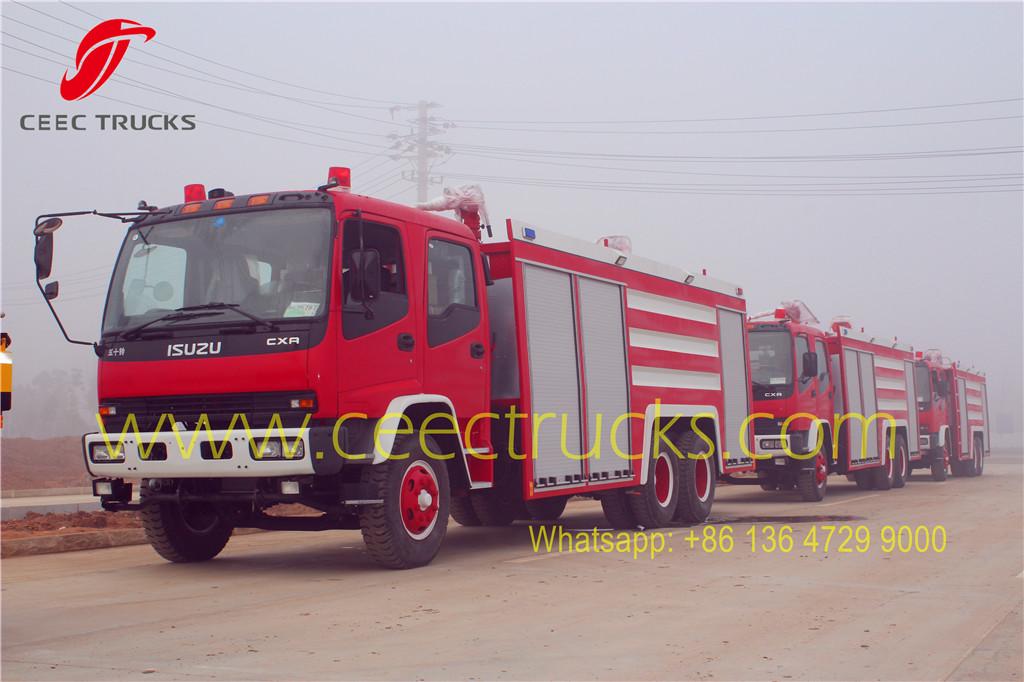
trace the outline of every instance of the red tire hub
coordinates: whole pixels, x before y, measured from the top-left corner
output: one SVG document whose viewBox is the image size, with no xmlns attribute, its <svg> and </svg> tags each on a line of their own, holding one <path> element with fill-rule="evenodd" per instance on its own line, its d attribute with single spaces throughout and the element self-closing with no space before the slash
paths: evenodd
<svg viewBox="0 0 1024 682">
<path fill-rule="evenodd" d="M 437 521 L 439 506 L 439 490 L 436 476 L 429 465 L 421 461 L 416 461 L 411 464 L 405 472 L 401 484 L 401 493 L 399 502 L 403 525 L 412 538 L 421 539 L 429 535 Z"/>
<path fill-rule="evenodd" d="M 662 453 L 656 458 L 654 472 L 654 484 L 656 498 L 659 505 L 666 508 L 669 505 L 674 489 L 675 482 L 671 462 L 668 454 Z"/>
<path fill-rule="evenodd" d="M 815 459 L 815 482 L 818 487 L 823 486 L 827 479 L 828 474 L 827 463 L 824 455 L 819 453 Z"/>
</svg>

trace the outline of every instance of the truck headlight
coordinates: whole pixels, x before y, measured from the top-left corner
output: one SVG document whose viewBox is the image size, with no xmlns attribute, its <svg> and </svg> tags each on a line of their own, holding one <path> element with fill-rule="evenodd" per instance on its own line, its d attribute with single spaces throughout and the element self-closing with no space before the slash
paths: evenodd
<svg viewBox="0 0 1024 682">
<path fill-rule="evenodd" d="M 108 445 L 104 443 L 95 443 L 90 446 L 90 460 L 95 463 L 115 463 L 124 462 L 125 458 L 125 453 L 122 445 Z"/>
<path fill-rule="evenodd" d="M 268 439 L 266 443 L 254 441 L 250 441 L 250 450 L 252 458 L 259 461 L 268 460 L 291 460 L 302 459 L 304 456 L 304 443 L 300 440 L 293 443 L 284 443 L 279 439 Z"/>
</svg>

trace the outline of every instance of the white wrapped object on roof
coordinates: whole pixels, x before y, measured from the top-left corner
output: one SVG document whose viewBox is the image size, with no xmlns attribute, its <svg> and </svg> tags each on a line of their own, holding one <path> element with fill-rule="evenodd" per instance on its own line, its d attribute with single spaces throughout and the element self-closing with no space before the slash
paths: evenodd
<svg viewBox="0 0 1024 682">
<path fill-rule="evenodd" d="M 417 208 L 422 210 L 433 211 L 455 210 L 460 216 L 463 212 L 479 214 L 482 224 L 486 225 L 490 224 L 486 209 L 484 194 L 480 186 L 475 184 L 471 184 L 453 188 L 449 187 L 444 188 L 442 196 L 436 198 L 429 201 L 417 204 Z"/>
<path fill-rule="evenodd" d="M 627 256 L 632 256 L 632 248 L 631 239 L 625 235 L 612 235 L 598 239 L 596 243 L 603 246 L 613 249 Z"/>
</svg>

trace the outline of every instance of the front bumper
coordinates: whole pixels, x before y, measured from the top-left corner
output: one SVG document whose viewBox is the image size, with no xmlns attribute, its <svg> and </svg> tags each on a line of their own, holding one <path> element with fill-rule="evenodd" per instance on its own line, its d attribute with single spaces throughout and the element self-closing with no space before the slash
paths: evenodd
<svg viewBox="0 0 1024 682">
<path fill-rule="evenodd" d="M 214 430 L 197 434 L 190 431 L 134 432 L 122 435 L 94 433 L 83 436 L 83 453 L 88 472 L 95 477 L 118 478 L 217 478 L 240 477 L 286 477 L 316 474 L 314 460 L 325 458 L 323 449 L 313 449 L 314 441 L 322 446 L 322 439 L 311 435 L 312 428 L 285 428 L 281 429 L 256 429 L 241 433 L 237 430 Z M 302 443 L 302 456 L 274 460 L 263 458 L 257 459 L 252 456 L 252 444 L 259 446 L 265 439 L 281 441 L 282 437 L 290 448 L 295 448 L 297 441 Z M 94 462 L 90 456 L 90 449 L 95 444 L 119 446 L 125 457 L 118 461 Z M 203 443 L 223 445 L 220 458 L 203 458 Z M 153 452 L 160 452 L 160 460 L 153 457 Z"/>
</svg>

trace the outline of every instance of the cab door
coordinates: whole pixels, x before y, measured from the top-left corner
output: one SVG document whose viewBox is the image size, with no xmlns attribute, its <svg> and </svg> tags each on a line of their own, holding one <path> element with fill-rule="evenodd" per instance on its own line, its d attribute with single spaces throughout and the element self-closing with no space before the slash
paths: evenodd
<svg viewBox="0 0 1024 682">
<path fill-rule="evenodd" d="M 475 415 L 489 411 L 489 349 L 483 273 L 479 243 L 444 233 L 428 231 L 426 235 L 424 310 L 419 337 L 424 340 L 423 384 L 425 393 L 445 395 L 454 406 L 464 440 L 467 423 Z M 478 419 L 469 445 L 484 451 L 489 442 L 488 420 Z"/>
</svg>

